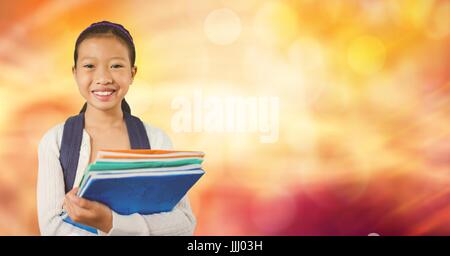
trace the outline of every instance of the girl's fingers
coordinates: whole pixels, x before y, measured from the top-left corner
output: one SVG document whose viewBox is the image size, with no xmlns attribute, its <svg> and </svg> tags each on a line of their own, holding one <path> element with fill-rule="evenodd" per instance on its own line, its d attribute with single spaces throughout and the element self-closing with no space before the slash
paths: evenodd
<svg viewBox="0 0 450 256">
<path fill-rule="evenodd" d="M 92 219 L 95 215 L 95 213 L 87 209 L 82 208 L 77 206 L 73 206 L 73 208 L 76 213 L 75 213 L 78 218 L 80 222 L 82 222 L 86 220 Z"/>
<path fill-rule="evenodd" d="M 90 208 L 93 206 L 91 202 L 91 201 L 88 200 L 80 197 L 77 195 L 78 189 L 79 191 L 78 187 L 74 187 L 73 189 L 69 191 L 67 195 L 68 195 L 73 204 L 75 204 L 80 207 L 89 209 Z"/>
<path fill-rule="evenodd" d="M 70 190 L 67 194 L 72 195 L 76 195 L 78 191 L 78 187 L 74 187 L 74 188 Z"/>
<path fill-rule="evenodd" d="M 64 203 L 71 219 L 77 222 L 82 223 L 83 221 L 95 218 L 98 211 L 98 208 L 95 201 L 91 201 L 77 196 L 76 193 L 79 188 L 75 188 L 66 194 Z"/>
<path fill-rule="evenodd" d="M 68 209 L 70 214 L 73 216 L 78 216 L 80 211 L 80 210 L 76 203 L 76 196 L 73 195 L 68 193 L 68 195 L 66 195 L 66 205 Z"/>
<path fill-rule="evenodd" d="M 70 203 L 70 199 L 66 198 L 68 197 L 66 195 L 64 206 L 65 204 L 65 208 L 71 218 L 73 218 L 71 217 L 75 214 L 74 213 L 71 202 Z"/>
<path fill-rule="evenodd" d="M 72 199 L 73 203 L 77 205 L 78 207 L 86 209 L 93 209 L 95 206 L 95 202 L 76 196 L 73 196 Z"/>
<path fill-rule="evenodd" d="M 95 216 L 95 212 L 94 212 L 91 210 L 80 207 L 75 203 L 69 199 L 66 204 L 67 209 L 70 217 L 71 217 L 71 219 L 77 222 L 81 222 L 84 220 L 92 218 Z"/>
<path fill-rule="evenodd" d="M 69 199 L 70 199 L 72 204 L 77 205 L 78 207 L 90 210 L 94 210 L 94 209 L 98 208 L 97 202 L 93 201 L 77 196 L 76 194 L 78 190 L 77 186 L 76 188 L 72 189 L 67 195 Z"/>
</svg>

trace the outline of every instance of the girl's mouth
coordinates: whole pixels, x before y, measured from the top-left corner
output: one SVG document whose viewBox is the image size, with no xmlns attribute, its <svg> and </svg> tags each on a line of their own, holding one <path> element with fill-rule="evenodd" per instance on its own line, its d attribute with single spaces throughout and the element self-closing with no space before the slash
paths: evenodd
<svg viewBox="0 0 450 256">
<path fill-rule="evenodd" d="M 94 90 L 90 92 L 100 101 L 102 101 L 104 102 L 112 100 L 112 99 L 115 95 L 116 90 L 110 89 L 104 89 L 100 90 Z"/>
</svg>

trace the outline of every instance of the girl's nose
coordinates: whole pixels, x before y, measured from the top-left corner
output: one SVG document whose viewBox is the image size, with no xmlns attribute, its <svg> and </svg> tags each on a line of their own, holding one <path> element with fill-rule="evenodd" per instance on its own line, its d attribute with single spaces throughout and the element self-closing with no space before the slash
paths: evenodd
<svg viewBox="0 0 450 256">
<path fill-rule="evenodd" d="M 112 80 L 111 79 L 101 78 L 96 80 L 96 84 L 100 85 L 104 85 L 111 84 L 112 82 Z"/>
<path fill-rule="evenodd" d="M 112 82 L 112 78 L 108 70 L 100 69 L 98 69 L 96 78 L 95 83 L 100 85 L 104 85 L 111 84 Z"/>
</svg>

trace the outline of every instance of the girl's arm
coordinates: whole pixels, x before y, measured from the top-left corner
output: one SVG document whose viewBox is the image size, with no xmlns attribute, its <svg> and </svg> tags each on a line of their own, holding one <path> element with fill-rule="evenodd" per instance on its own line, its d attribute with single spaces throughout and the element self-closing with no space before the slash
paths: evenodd
<svg viewBox="0 0 450 256">
<path fill-rule="evenodd" d="M 65 195 L 64 186 L 64 181 L 62 169 L 59 160 L 58 134 L 62 132 L 62 124 L 52 129 L 44 136 L 39 145 L 38 153 L 39 165 L 37 185 L 37 197 L 38 219 L 40 231 L 42 235 L 92 235 L 92 233 L 85 231 L 63 221 L 61 217 L 59 216 L 62 211 L 62 207 Z"/>
</svg>

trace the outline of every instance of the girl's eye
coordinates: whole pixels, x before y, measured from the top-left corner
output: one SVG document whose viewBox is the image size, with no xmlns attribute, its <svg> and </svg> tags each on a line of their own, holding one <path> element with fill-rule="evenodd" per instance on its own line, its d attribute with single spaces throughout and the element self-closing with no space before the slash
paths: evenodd
<svg viewBox="0 0 450 256">
<path fill-rule="evenodd" d="M 89 68 L 90 69 L 94 67 L 95 66 L 91 64 L 87 64 L 82 67 Z"/>
<path fill-rule="evenodd" d="M 115 68 L 119 68 L 123 67 L 123 66 L 119 64 L 115 64 L 110 67 Z"/>
</svg>

